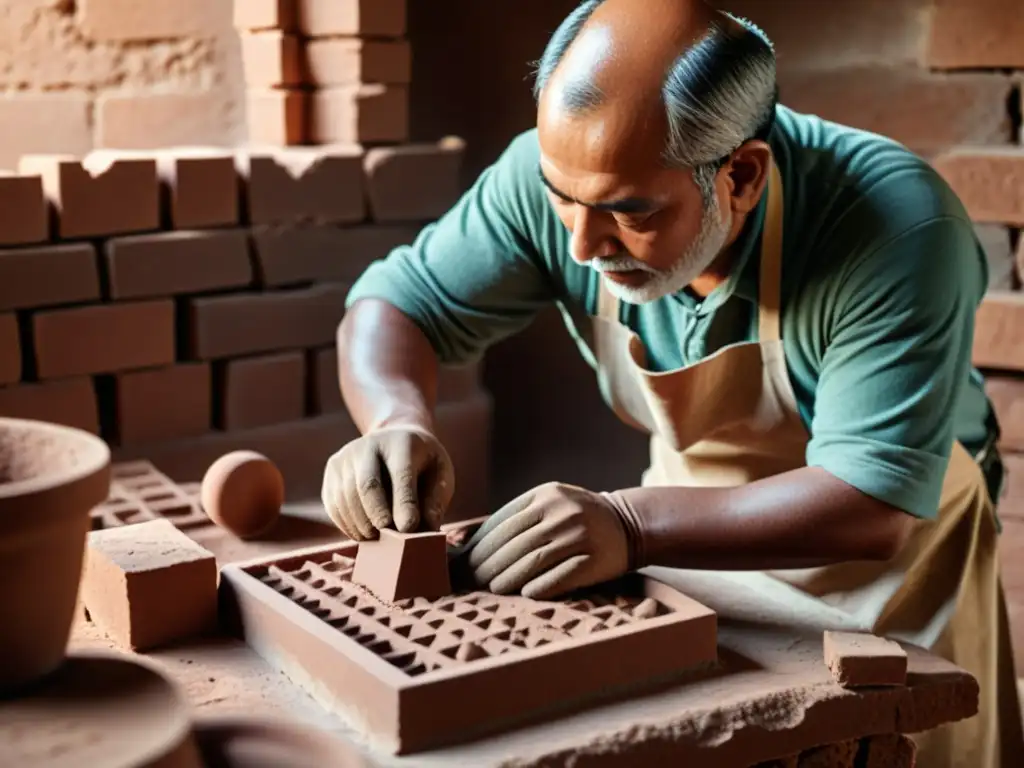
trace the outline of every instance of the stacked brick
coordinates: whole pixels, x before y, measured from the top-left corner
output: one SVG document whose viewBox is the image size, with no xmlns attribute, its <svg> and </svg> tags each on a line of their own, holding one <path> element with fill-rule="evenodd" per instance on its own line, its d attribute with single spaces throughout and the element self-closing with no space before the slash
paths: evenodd
<svg viewBox="0 0 1024 768">
<path fill-rule="evenodd" d="M 281 145 L 324 144 L 402 143 L 409 139 L 409 85 L 411 78 L 411 49 L 406 37 L 406 0 L 236 0 L 235 25 L 240 31 L 250 142 Z"/>
<path fill-rule="evenodd" d="M 284 465 L 307 467 L 315 480 L 329 454 L 354 435 L 340 399 L 334 342 L 348 288 L 369 263 L 415 237 L 421 225 L 451 205 L 459 194 L 459 148 L 422 146 L 416 154 L 392 149 L 276 148 L 235 153 L 202 149 L 91 153 L 82 160 L 60 156 L 23 156 L 19 175 L 0 177 L 0 416 L 34 418 L 72 425 L 102 435 L 122 458 L 151 457 L 177 480 L 195 480 L 219 452 L 237 445 L 267 450 Z M 442 396 L 455 411 L 482 394 L 475 371 L 446 372 Z M 486 431 L 485 407 L 456 439 Z"/>
</svg>

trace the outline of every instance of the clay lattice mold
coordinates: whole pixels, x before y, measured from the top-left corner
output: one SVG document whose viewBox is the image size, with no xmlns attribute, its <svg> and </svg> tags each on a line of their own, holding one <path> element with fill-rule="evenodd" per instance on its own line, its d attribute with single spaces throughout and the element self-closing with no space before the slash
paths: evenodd
<svg viewBox="0 0 1024 768">
<path fill-rule="evenodd" d="M 357 544 L 347 542 L 223 568 L 221 586 L 239 632 L 249 645 L 333 711 L 349 716 L 367 737 L 384 749 L 401 754 L 459 742 L 526 722 L 551 712 L 649 686 L 717 659 L 717 621 L 714 612 L 666 585 L 638 574 L 561 601 L 538 601 L 483 592 L 462 592 L 438 599 L 414 598 L 387 604 L 351 580 Z"/>
<path fill-rule="evenodd" d="M 200 496 L 200 487 L 199 483 L 177 484 L 146 460 L 116 464 L 111 467 L 111 484 L 108 498 L 92 510 L 93 531 L 162 519 L 167 519 L 180 529 L 187 529 L 212 523 L 201 507 Z"/>
<path fill-rule="evenodd" d="M 89 510 L 106 497 L 110 480 L 110 451 L 101 439 L 84 431 L 42 422 L 16 419 L 0 419 L 0 584 L 6 585 L 0 598 L 0 693 L 10 693 L 34 682 L 56 669 L 64 657 L 74 618 L 89 523 Z"/>
</svg>

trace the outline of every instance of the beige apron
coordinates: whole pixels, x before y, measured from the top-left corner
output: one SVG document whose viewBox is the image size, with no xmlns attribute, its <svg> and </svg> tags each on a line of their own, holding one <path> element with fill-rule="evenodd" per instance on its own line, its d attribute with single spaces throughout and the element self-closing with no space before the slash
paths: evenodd
<svg viewBox="0 0 1024 768">
<path fill-rule="evenodd" d="M 937 520 L 917 522 L 905 547 L 891 562 L 853 562 L 818 568 L 770 572 L 772 576 L 848 615 L 852 625 L 929 648 L 975 675 L 981 687 L 980 715 L 917 737 L 921 748 L 918 765 L 987 768 L 1024 766 L 1024 739 L 1013 669 L 1008 624 L 998 572 L 996 519 L 982 471 L 959 442 L 954 447 L 945 478 Z M 804 466 L 808 435 L 798 411 L 785 360 L 780 325 L 782 238 L 782 189 L 779 171 L 773 164 L 762 245 L 759 285 L 759 341 L 731 344 L 698 363 L 660 374 L 646 370 L 644 344 L 619 319 L 619 303 L 601 281 L 598 317 L 592 318 L 594 354 L 604 399 L 625 422 L 651 433 L 651 465 L 642 482 L 649 486 L 737 486 Z"/>
</svg>

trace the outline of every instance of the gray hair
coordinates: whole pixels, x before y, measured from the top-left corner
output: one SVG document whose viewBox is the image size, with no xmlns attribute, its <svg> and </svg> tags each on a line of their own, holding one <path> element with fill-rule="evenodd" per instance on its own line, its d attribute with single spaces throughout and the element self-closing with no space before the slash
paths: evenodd
<svg viewBox="0 0 1024 768">
<path fill-rule="evenodd" d="M 695 181 L 707 203 L 713 197 L 715 177 L 729 155 L 745 142 L 753 138 L 767 139 L 772 127 L 778 95 L 774 48 L 764 32 L 747 20 L 723 13 L 700 40 L 680 55 L 667 72 L 661 91 L 667 115 L 669 133 L 662 158 L 670 167 L 693 168 Z M 536 62 L 534 94 L 537 99 L 586 23 L 603 0 L 585 0 L 567 17 L 552 36 L 540 60 Z M 568 81 L 562 95 L 564 106 L 573 112 L 586 112 L 601 104 L 606 97 L 588 76 L 579 76 Z"/>
</svg>

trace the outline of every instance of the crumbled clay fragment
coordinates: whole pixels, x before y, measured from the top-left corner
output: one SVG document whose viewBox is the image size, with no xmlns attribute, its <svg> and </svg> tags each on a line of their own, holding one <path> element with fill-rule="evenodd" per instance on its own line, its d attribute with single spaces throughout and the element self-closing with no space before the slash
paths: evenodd
<svg viewBox="0 0 1024 768">
<path fill-rule="evenodd" d="M 902 685 L 906 683 L 907 654 L 896 642 L 865 633 L 825 631 L 823 643 L 825 662 L 837 683 L 845 687 Z"/>
<path fill-rule="evenodd" d="M 89 533 L 81 599 L 93 622 L 107 633 L 122 649 L 149 650 L 204 633 L 215 626 L 217 606 L 217 565 L 213 555 L 181 532 L 168 520 L 154 521 Z"/>
</svg>

